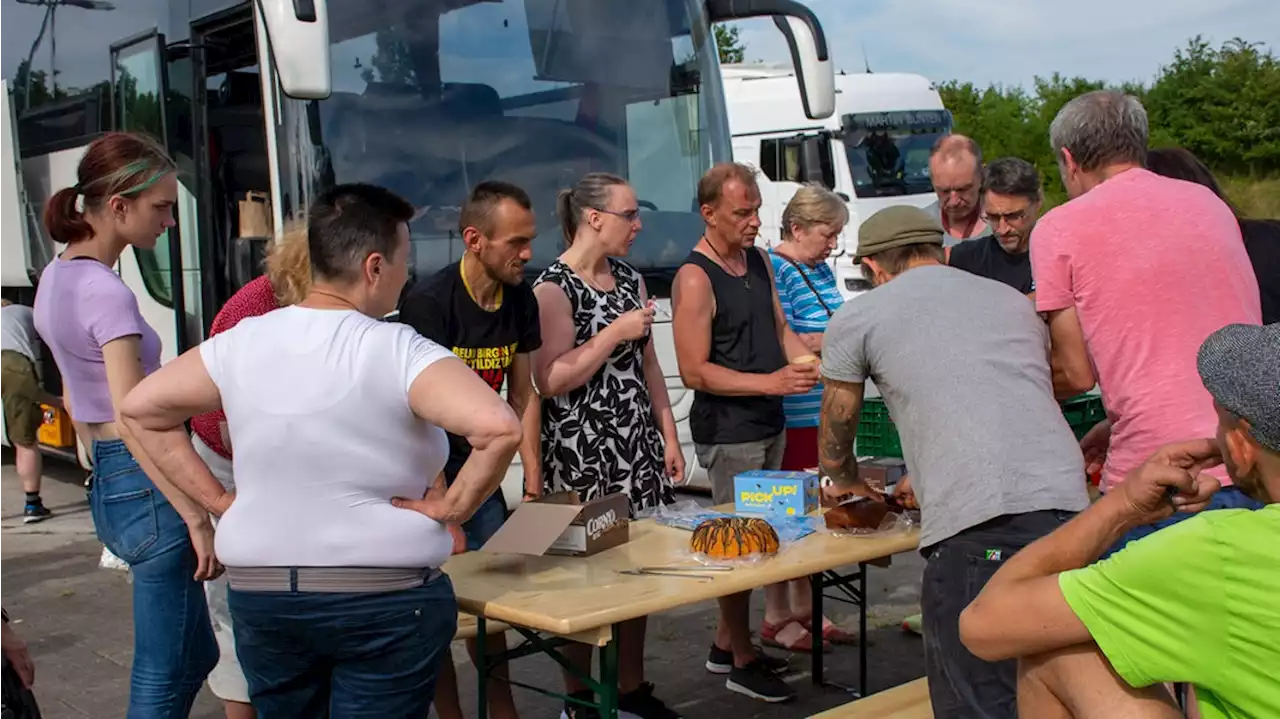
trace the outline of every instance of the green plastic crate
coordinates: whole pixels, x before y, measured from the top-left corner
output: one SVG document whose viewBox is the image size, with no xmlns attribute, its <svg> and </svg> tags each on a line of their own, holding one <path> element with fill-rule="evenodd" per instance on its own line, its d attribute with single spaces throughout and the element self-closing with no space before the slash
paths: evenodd
<svg viewBox="0 0 1280 719">
<path fill-rule="evenodd" d="M 1100 395 L 1084 394 L 1061 402 L 1063 413 L 1078 440 L 1083 438 L 1085 434 L 1100 422 L 1107 418 Z"/>
<path fill-rule="evenodd" d="M 899 435 L 882 398 L 869 398 L 864 400 L 860 415 L 855 446 L 855 455 L 863 457 L 885 457 L 902 458 L 903 454 Z"/>
<path fill-rule="evenodd" d="M 861 457 L 903 457 L 901 440 L 882 398 L 869 398 L 864 400 L 859 420 L 855 453 Z M 1107 417 L 1100 395 L 1084 394 L 1062 402 L 1062 411 L 1077 439 L 1081 439 L 1089 430 Z"/>
</svg>

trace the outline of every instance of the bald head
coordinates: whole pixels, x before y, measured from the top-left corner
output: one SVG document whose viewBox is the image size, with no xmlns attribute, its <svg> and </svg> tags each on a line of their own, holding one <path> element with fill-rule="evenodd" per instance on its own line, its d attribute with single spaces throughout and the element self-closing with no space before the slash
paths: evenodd
<svg viewBox="0 0 1280 719">
<path fill-rule="evenodd" d="M 932 149 L 929 162 L 930 174 L 944 219 L 944 224 L 948 226 L 975 223 L 980 210 L 979 199 L 981 188 L 982 153 L 977 143 L 966 135 L 950 134 L 939 139 Z"/>
<path fill-rule="evenodd" d="M 958 134 L 947 134 L 938 139 L 931 150 L 930 158 L 931 162 L 936 159 L 947 160 L 967 160 L 977 163 L 980 167 L 982 163 L 982 152 L 980 146 L 970 137 Z"/>
</svg>

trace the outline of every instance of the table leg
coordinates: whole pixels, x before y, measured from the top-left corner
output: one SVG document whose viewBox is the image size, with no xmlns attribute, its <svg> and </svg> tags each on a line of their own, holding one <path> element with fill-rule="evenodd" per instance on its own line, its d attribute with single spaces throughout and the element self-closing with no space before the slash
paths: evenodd
<svg viewBox="0 0 1280 719">
<path fill-rule="evenodd" d="M 486 627 L 486 619 L 481 615 L 477 615 L 477 635 L 478 647 L 476 653 L 476 671 L 478 679 L 477 714 L 478 719 L 487 719 L 487 682 L 489 670 L 489 664 L 487 655 L 487 643 L 483 640 L 487 636 Z"/>
<path fill-rule="evenodd" d="M 862 561 L 859 565 L 859 595 L 861 600 L 859 604 L 859 694 L 862 698 L 867 696 L 868 674 L 867 622 L 867 615 L 869 599 L 867 591 L 867 578 L 868 564 Z"/>
<path fill-rule="evenodd" d="M 618 625 L 614 624 L 612 628 L 612 637 L 610 642 L 600 649 L 600 677 L 599 706 L 601 719 L 617 719 L 618 715 L 619 688 L 618 683 L 619 656 Z"/>
<path fill-rule="evenodd" d="M 811 672 L 813 684 L 820 686 L 823 684 L 824 663 L 823 644 L 821 640 L 823 624 L 823 597 L 825 585 L 823 574 L 819 572 L 809 576 L 811 587 L 811 625 L 818 630 L 812 639 L 811 660 Z"/>
</svg>

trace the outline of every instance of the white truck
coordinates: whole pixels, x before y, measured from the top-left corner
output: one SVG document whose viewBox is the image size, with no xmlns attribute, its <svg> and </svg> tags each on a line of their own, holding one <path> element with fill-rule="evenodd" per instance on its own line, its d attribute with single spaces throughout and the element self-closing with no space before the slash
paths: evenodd
<svg viewBox="0 0 1280 719">
<path fill-rule="evenodd" d="M 867 289 L 852 258 L 860 222 L 886 205 L 909 204 L 936 212 L 937 202 L 927 165 L 930 151 L 937 138 L 950 132 L 952 121 L 934 84 L 920 75 L 897 73 L 839 73 L 835 75 L 836 111 L 820 121 L 805 116 L 793 71 L 788 67 L 757 64 L 722 66 L 732 139 L 734 159 L 760 169 L 762 240 L 771 246 L 780 241 L 782 211 L 801 183 L 817 181 L 847 199 L 851 217 L 830 260 L 841 290 L 847 297 Z"/>
<path fill-rule="evenodd" d="M 341 182 L 371 182 L 391 188 L 423 211 L 410 225 L 415 275 L 422 277 L 456 260 L 464 248 L 457 231 L 458 211 L 471 185 L 495 178 L 520 184 L 533 198 L 540 230 L 529 272 L 547 267 L 564 248 L 553 210 L 556 193 L 588 171 L 608 171 L 627 177 L 639 196 L 644 226 L 627 260 L 643 273 L 664 317 L 669 317 L 670 284 L 676 270 L 702 234 L 695 184 L 712 164 L 733 157 L 713 23 L 770 16 L 790 46 L 801 116 L 819 121 L 834 112 L 833 72 L 827 39 L 814 12 L 797 0 L 139 0 L 118 7 L 106 3 L 60 8 L 96 28 L 58 46 L 57 87 L 28 94 L 46 104 L 22 108 L 16 120 L 28 201 L 5 194 L 4 217 L 39 209 L 52 191 L 75 183 L 75 166 L 93 136 L 111 129 L 146 131 L 164 142 L 180 167 L 177 224 L 152 250 L 126 249 L 116 269 L 138 297 L 142 314 L 161 336 L 165 362 L 203 340 L 219 308 L 233 292 L 260 272 L 261 250 L 273 237 L 245 236 L 239 214 L 250 191 L 269 197 L 271 236 L 324 189 Z M 655 341 L 692 475 L 699 477 L 687 423 L 692 397 L 677 372 L 669 319 L 654 323 Z M 29 243 L 5 227 L 3 272 L 27 289 L 56 249 L 37 225 Z M 5 9 L 5 21 L 16 35 L 38 36 L 40 15 Z M 520 502 L 522 471 L 517 462 L 503 484 L 508 503 Z"/>
</svg>

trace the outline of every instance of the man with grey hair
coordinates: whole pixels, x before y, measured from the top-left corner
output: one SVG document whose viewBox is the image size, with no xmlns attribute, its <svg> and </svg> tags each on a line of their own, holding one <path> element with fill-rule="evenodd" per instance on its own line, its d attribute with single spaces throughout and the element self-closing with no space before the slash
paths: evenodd
<svg viewBox="0 0 1280 719">
<path fill-rule="evenodd" d="M 1019 709 L 1024 717 L 1183 717 L 1160 682 L 1191 682 L 1204 717 L 1280 717 L 1280 686 L 1274 673 L 1280 664 L 1280 622 L 1274 602 L 1280 592 L 1280 466 L 1280 323 L 1263 327 L 1236 324 L 1211 334 L 1193 360 L 1215 418 L 1216 436 L 1162 446 L 1109 493 L 1064 526 L 1007 561 L 960 618 L 960 633 L 967 648 L 991 662 L 1019 657 Z M 1208 506 L 1219 483 L 1201 470 L 1222 463 L 1235 486 L 1266 506 L 1256 511 L 1206 511 L 1176 527 L 1130 545 L 1106 561 L 1095 561 L 1129 528 Z"/>
<path fill-rule="evenodd" d="M 917 497 L 922 514 L 921 554 L 926 557 L 921 600 L 926 667 L 934 716 L 956 719 L 1013 719 L 1016 715 L 1016 666 L 1013 662 L 989 663 L 970 654 L 959 641 L 958 616 L 994 572 L 1022 548 L 1055 529 L 1088 504 L 1080 450 L 1053 394 L 1047 356 L 1048 332 L 1030 304 L 1014 289 L 944 265 L 941 226 L 923 209 L 896 205 L 875 213 L 860 226 L 856 258 L 877 289 L 851 300 L 835 311 L 824 337 L 822 368 L 824 387 L 819 420 L 819 459 L 827 495 L 859 494 L 876 503 L 885 498 L 859 478 L 854 448 L 866 381 L 873 379 L 897 425 L 911 478 L 900 480 L 895 491 L 909 507 Z"/>
<path fill-rule="evenodd" d="M 1007 284 L 1025 295 L 1033 295 L 1035 286 L 1030 263 L 1029 246 L 1031 233 L 1037 221 L 1042 201 L 1040 176 L 1034 165 L 1020 158 L 1008 157 L 993 161 L 984 170 L 981 200 L 983 221 L 991 228 L 993 234 L 960 243 L 948 249 L 948 265 Z"/>
<path fill-rule="evenodd" d="M 944 246 L 948 247 L 965 240 L 990 235 L 991 229 L 981 218 L 980 196 L 982 183 L 982 151 L 974 140 L 964 135 L 950 134 L 939 138 L 932 148 L 929 160 L 929 170 L 934 189 L 938 199 L 939 218 L 944 231 Z"/>
<path fill-rule="evenodd" d="M 1102 469 L 1101 491 L 1108 492 L 1162 445 L 1185 438 L 1211 435 L 1217 421 L 1207 392 L 1198 386 L 1194 359 L 1200 343 L 1216 329 L 1231 323 L 1261 324 L 1259 288 L 1231 208 L 1206 187 L 1157 175 L 1143 168 L 1147 144 L 1147 117 L 1139 100 L 1116 90 L 1089 92 L 1066 103 L 1051 125 L 1050 138 L 1071 201 L 1048 212 L 1034 228 L 1030 256 L 1036 283 L 1036 308 L 1047 317 L 1051 335 L 1055 391 L 1064 399 L 1100 386 L 1109 417 L 1081 440 L 1090 473 Z M 1210 508 L 1255 507 L 1259 505 L 1235 487 L 1222 469 L 1211 470 L 1225 487 L 1211 501 Z M 1116 547 L 1188 516 L 1178 512 L 1161 522 L 1137 528 Z"/>
</svg>

